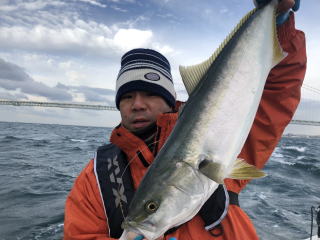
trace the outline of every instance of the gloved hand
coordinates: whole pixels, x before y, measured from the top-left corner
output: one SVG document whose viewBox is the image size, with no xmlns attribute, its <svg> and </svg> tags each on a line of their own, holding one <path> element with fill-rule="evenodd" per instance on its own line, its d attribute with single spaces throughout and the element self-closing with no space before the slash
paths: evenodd
<svg viewBox="0 0 320 240">
<path fill-rule="evenodd" d="M 276 21 L 277 21 L 277 25 L 280 25 L 287 21 L 290 15 L 291 9 L 296 12 L 299 9 L 300 5 L 300 0 L 280 0 L 279 2 L 278 11 L 278 15 Z M 266 4 L 272 0 L 253 0 L 256 7 L 260 7 Z"/>
<path fill-rule="evenodd" d="M 139 235 L 133 240 L 143 240 L 144 236 L 140 235 Z"/>
</svg>

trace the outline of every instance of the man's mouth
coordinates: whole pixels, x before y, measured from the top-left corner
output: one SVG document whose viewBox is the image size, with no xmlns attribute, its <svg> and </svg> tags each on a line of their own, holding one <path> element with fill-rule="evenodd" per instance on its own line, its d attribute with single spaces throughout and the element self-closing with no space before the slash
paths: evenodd
<svg viewBox="0 0 320 240">
<path fill-rule="evenodd" d="M 134 119 L 136 120 L 132 121 L 132 124 L 134 128 L 143 128 L 149 125 L 150 123 L 150 121 L 146 119 Z"/>
</svg>

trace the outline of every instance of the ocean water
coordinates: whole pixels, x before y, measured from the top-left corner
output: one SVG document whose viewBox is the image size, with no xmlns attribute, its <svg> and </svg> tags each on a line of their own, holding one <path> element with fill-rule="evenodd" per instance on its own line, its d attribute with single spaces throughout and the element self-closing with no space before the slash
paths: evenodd
<svg viewBox="0 0 320 240">
<path fill-rule="evenodd" d="M 96 148 L 107 142 L 111 132 L 109 128 L 19 123 L 12 123 L 0 122 L 0 239 L 6 240 L 17 239 L 61 239 L 63 234 L 64 205 L 66 197 L 76 177 L 94 155 Z M 282 139 L 265 168 L 268 177 L 250 183 L 240 196 L 240 204 L 251 218 L 262 240 L 285 239 L 304 239 L 309 237 L 311 217 L 310 207 L 320 205 L 320 137 L 287 136 Z"/>
</svg>

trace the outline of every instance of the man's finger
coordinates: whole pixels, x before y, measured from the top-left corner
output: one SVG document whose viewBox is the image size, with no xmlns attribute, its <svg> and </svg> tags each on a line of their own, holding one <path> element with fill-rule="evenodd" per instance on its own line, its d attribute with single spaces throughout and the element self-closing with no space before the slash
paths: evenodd
<svg viewBox="0 0 320 240">
<path fill-rule="evenodd" d="M 140 235 L 137 236 L 133 239 L 136 240 L 140 240 L 144 239 L 144 236 Z"/>
<path fill-rule="evenodd" d="M 282 14 L 288 11 L 295 5 L 295 1 L 293 0 L 283 0 L 280 2 L 279 3 L 277 11 L 280 14 Z"/>
<path fill-rule="evenodd" d="M 259 8 L 265 5 L 271 1 L 272 0 L 253 0 L 255 6 Z"/>
<path fill-rule="evenodd" d="M 296 10 L 297 12 L 300 7 L 300 0 L 296 0 L 295 3 L 295 4 L 292 8 L 292 10 L 296 12 Z"/>
</svg>

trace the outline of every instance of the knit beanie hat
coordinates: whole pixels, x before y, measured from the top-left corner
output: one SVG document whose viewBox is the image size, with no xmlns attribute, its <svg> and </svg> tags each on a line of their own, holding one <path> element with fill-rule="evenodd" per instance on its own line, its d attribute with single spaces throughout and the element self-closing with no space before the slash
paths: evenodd
<svg viewBox="0 0 320 240">
<path fill-rule="evenodd" d="M 170 107 L 174 107 L 175 103 L 176 95 L 171 74 L 171 69 L 168 60 L 161 54 L 155 50 L 139 48 L 138 49 L 134 49 L 124 54 L 121 59 L 121 68 L 118 75 L 116 85 L 116 105 L 119 110 L 120 97 L 126 93 L 134 91 L 144 91 L 151 92 L 162 97 L 167 102 Z"/>
</svg>

